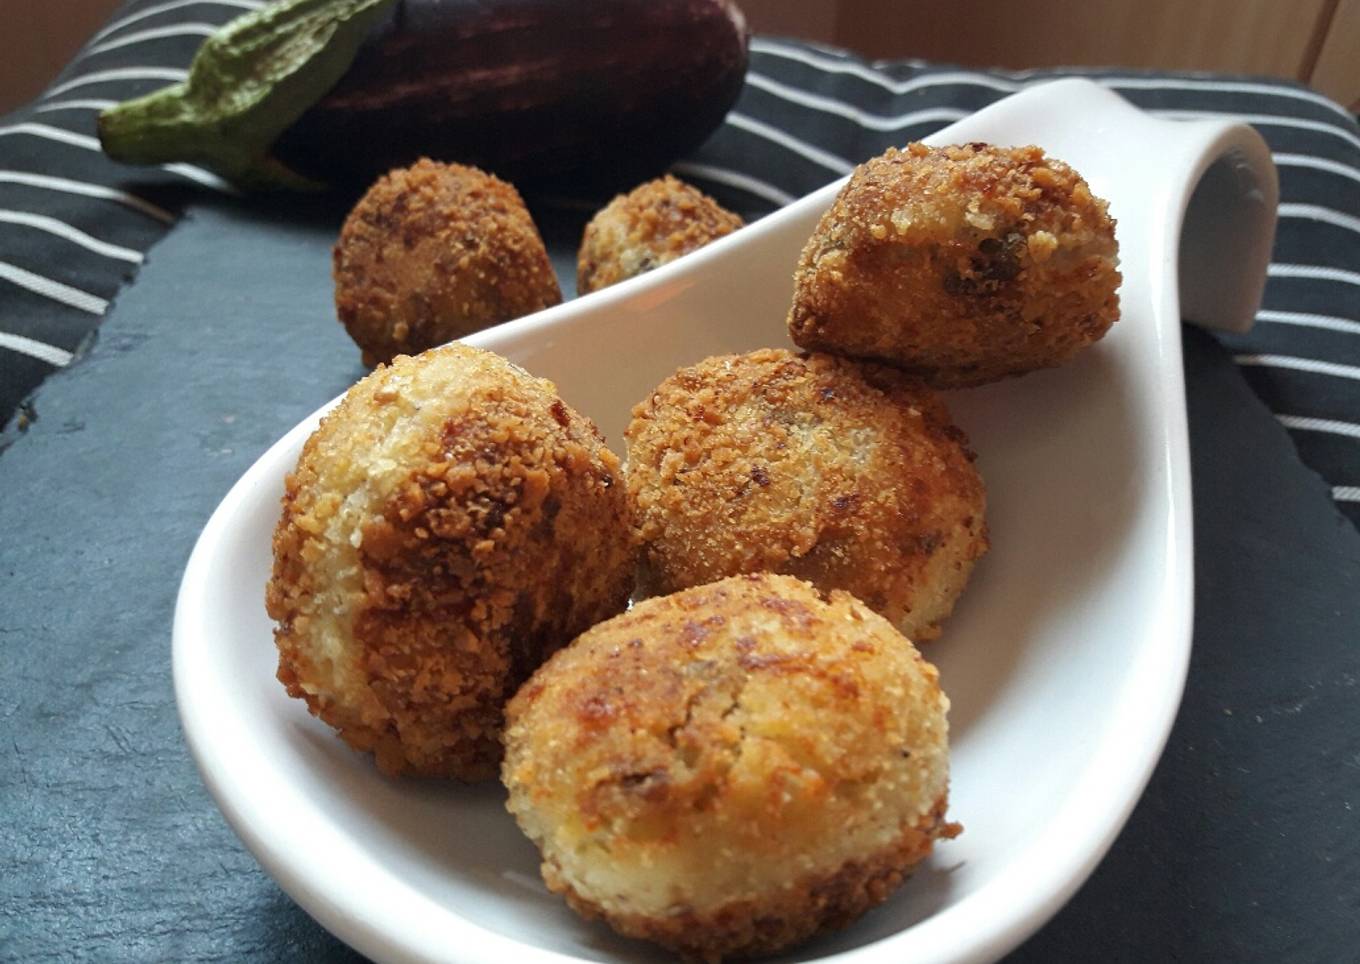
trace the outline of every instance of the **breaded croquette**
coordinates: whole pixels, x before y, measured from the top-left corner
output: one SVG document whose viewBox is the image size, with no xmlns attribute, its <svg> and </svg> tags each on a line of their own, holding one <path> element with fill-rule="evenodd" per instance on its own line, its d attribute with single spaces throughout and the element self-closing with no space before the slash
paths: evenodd
<svg viewBox="0 0 1360 964">
<path fill-rule="evenodd" d="M 723 208 L 701 191 L 669 175 L 641 185 L 626 195 L 617 196 L 591 220 L 585 229 L 578 257 L 577 292 L 583 294 L 609 286 L 670 262 L 742 227 L 742 218 Z"/>
<path fill-rule="evenodd" d="M 786 350 L 763 350 L 744 355 L 715 357 L 676 372 L 635 408 L 629 429 L 627 479 L 633 520 L 643 547 L 642 584 L 649 592 L 666 593 L 739 573 L 773 571 L 805 578 L 821 589 L 850 591 L 916 641 L 935 637 L 987 545 L 984 488 L 965 437 L 934 392 L 896 369 L 825 355 L 798 355 Z"/>
<path fill-rule="evenodd" d="M 947 701 L 935 670 L 891 625 L 845 592 L 825 598 L 796 578 L 763 574 L 733 578 L 645 602 L 590 630 L 540 668 L 508 705 L 503 779 L 509 790 L 508 808 L 540 850 L 545 883 L 586 918 L 602 917 L 616 930 L 703 960 L 774 953 L 826 929 L 842 927 L 887 898 L 940 839 L 955 836 L 961 828 L 945 820 L 948 784 Z"/>
<path fill-rule="evenodd" d="M 620 466 L 592 423 L 566 406 L 551 383 L 531 376 L 492 353 L 455 344 L 379 368 L 352 388 L 306 442 L 294 473 L 289 476 L 273 544 L 274 562 L 266 606 L 276 625 L 280 681 L 356 749 L 372 752 L 383 772 L 474 779 L 493 777 L 499 762 L 503 704 L 548 654 L 626 605 L 635 568 Z"/>
<path fill-rule="evenodd" d="M 886 361 L 920 375 L 936 387 L 968 386 L 1063 363 L 1103 336 L 1119 315 L 1117 246 L 1107 206 L 1074 170 L 1035 147 L 1001 148 L 978 144 L 929 149 L 920 143 L 889 152 L 858 167 L 805 246 L 795 276 L 795 293 L 787 324 L 794 342 L 802 348 Z"/>
<path fill-rule="evenodd" d="M 362 352 L 363 364 L 372 366 L 401 354 L 414 354 L 493 325 L 560 303 L 562 295 L 538 230 L 515 187 L 475 168 L 422 159 L 410 168 L 394 170 L 375 183 L 349 214 L 332 255 L 337 315 Z"/>
</svg>

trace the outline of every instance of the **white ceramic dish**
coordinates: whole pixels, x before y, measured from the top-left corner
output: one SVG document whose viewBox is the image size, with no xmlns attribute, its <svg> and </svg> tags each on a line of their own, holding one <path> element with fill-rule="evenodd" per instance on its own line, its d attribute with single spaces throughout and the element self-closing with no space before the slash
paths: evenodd
<svg viewBox="0 0 1360 964">
<path fill-rule="evenodd" d="M 993 547 L 941 640 L 927 647 L 953 700 L 951 815 L 966 825 L 893 899 L 848 930 L 794 951 L 793 960 L 984 961 L 1001 956 L 1052 915 L 1094 868 L 1131 811 L 1160 753 L 1179 701 L 1190 646 L 1192 541 L 1177 293 L 1178 249 L 1187 313 L 1226 328 L 1248 324 L 1261 291 L 1275 213 L 1274 172 L 1261 139 L 1243 126 L 1153 121 L 1089 82 L 1065 81 L 1017 95 L 936 135 L 932 142 L 1036 143 L 1081 170 L 1118 219 L 1124 277 L 1123 318 L 1106 339 L 1071 366 L 954 396 L 951 407 L 973 440 L 989 490 Z M 387 780 L 283 693 L 262 598 L 282 482 L 319 412 L 274 445 L 229 492 L 199 538 L 183 579 L 174 625 L 174 676 L 185 733 L 208 786 L 234 829 L 281 886 L 326 927 L 366 955 L 383 960 L 543 961 L 655 959 L 657 952 L 577 919 L 538 882 L 536 854 L 503 810 L 501 790 Z M 793 264 L 806 237 L 838 187 L 834 185 L 682 261 L 637 280 L 467 339 L 556 380 L 563 395 L 618 440 L 630 406 L 674 368 L 713 353 L 781 344 Z"/>
</svg>

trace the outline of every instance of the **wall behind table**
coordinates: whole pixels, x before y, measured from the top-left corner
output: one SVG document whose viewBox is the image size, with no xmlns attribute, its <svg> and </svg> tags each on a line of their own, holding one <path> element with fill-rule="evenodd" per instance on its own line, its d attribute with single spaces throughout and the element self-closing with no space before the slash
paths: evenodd
<svg viewBox="0 0 1360 964">
<path fill-rule="evenodd" d="M 800 37 L 848 47 L 871 57 L 913 57 L 978 66 L 1022 67 L 1083 65 L 1212 70 L 1288 77 L 1308 83 L 1354 110 L 1360 110 L 1360 0 L 1097 0 L 1078 4 L 1065 0 L 1034 0 L 1022 5 L 993 0 L 738 0 L 756 31 Z M 0 115 L 36 96 L 119 5 L 119 0 L 0 0 Z"/>
<path fill-rule="evenodd" d="M 107 21 L 122 0 L 0 0 L 0 114 L 4 114 L 34 98 L 72 58 L 85 40 Z"/>
<path fill-rule="evenodd" d="M 1360 0 L 1093 0 L 1079 4 L 1066 0 L 1031 0 L 1024 4 L 984 0 L 826 0 L 822 2 L 791 2 L 787 0 L 738 0 L 755 32 L 788 35 L 842 46 L 874 58 L 910 57 L 982 67 L 1117 66 L 1259 74 L 1296 79 L 1312 85 L 1352 109 L 1360 108 Z"/>
</svg>

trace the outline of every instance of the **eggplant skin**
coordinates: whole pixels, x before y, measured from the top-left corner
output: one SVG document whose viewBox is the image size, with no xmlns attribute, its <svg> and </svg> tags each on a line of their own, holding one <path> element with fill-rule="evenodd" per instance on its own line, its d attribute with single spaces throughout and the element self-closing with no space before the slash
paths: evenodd
<svg viewBox="0 0 1360 964">
<path fill-rule="evenodd" d="M 474 165 L 526 189 L 607 192 L 645 180 L 703 142 L 721 122 L 741 91 L 748 60 L 748 31 L 741 10 L 726 0 L 402 0 L 373 31 L 342 80 L 285 132 L 274 145 L 274 156 L 302 175 L 338 184 L 366 184 L 382 173 L 423 157 Z"/>
</svg>

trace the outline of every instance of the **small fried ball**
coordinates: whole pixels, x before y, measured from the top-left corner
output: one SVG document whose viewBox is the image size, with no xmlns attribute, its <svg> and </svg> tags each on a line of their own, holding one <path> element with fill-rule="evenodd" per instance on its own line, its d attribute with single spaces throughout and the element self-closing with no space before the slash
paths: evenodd
<svg viewBox="0 0 1360 964">
<path fill-rule="evenodd" d="M 736 577 L 645 602 L 584 634 L 543 666 L 508 704 L 503 779 L 509 790 L 508 807 L 540 850 L 545 883 L 587 919 L 602 917 L 616 930 L 703 960 L 774 953 L 824 930 L 844 926 L 887 898 L 941 838 L 954 837 L 961 828 L 945 820 L 948 784 L 947 701 L 935 670 L 891 625 L 845 592 L 833 592 L 825 601 L 811 586 L 791 577 L 762 574 Z"/>
<path fill-rule="evenodd" d="M 577 292 L 584 294 L 609 286 L 670 262 L 742 227 L 742 219 L 722 207 L 702 192 L 670 175 L 642 184 L 627 195 L 618 195 L 590 221 L 585 229 L 578 257 Z"/>
<path fill-rule="evenodd" d="M 374 184 L 348 216 L 332 254 L 336 305 L 339 319 L 361 350 L 363 363 L 371 367 L 401 354 L 413 354 L 480 330 L 560 303 L 561 292 L 539 232 L 515 187 L 476 168 L 422 159 L 409 168 L 393 170 Z"/>
<path fill-rule="evenodd" d="M 930 389 L 895 369 L 827 355 L 798 355 L 786 350 L 762 350 L 745 355 L 716 357 L 676 372 L 635 408 L 628 430 L 628 492 L 643 553 L 643 586 L 662 594 L 744 572 L 773 571 L 805 578 L 822 590 L 843 589 L 857 596 L 917 642 L 935 637 L 987 545 L 984 488 L 963 432 L 954 426 L 944 405 Z"/>
<path fill-rule="evenodd" d="M 1107 206 L 1072 168 L 1034 147 L 1002 148 L 979 144 L 931 149 L 919 143 L 892 150 L 858 167 L 805 246 L 795 276 L 795 294 L 787 322 L 793 341 L 803 348 L 887 361 L 921 375 L 936 387 L 964 387 L 1063 363 L 1102 337 L 1119 315 L 1117 245 Z"/>
<path fill-rule="evenodd" d="M 412 357 L 401 356 L 356 384 L 309 438 L 288 481 L 273 542 L 274 561 L 266 607 L 276 626 L 280 681 L 355 749 L 372 752 L 385 773 L 483 779 L 496 775 L 504 703 L 548 654 L 626 605 L 635 568 L 619 462 L 592 423 L 566 406 L 550 382 L 532 377 L 498 356 L 457 344 Z"/>
</svg>

